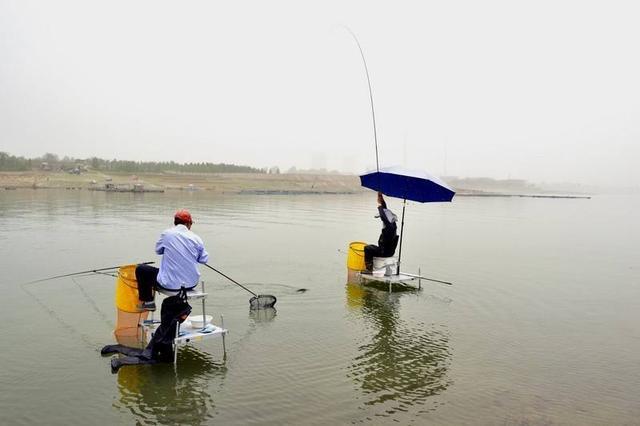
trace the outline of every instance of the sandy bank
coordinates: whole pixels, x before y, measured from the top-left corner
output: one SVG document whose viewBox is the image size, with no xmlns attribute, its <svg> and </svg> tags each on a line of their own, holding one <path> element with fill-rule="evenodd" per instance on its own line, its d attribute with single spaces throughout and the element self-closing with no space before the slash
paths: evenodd
<svg viewBox="0 0 640 426">
<path fill-rule="evenodd" d="M 224 193 L 357 193 L 365 191 L 359 184 L 358 176 L 344 175 L 271 174 L 245 174 L 241 173 L 197 174 L 171 173 L 133 175 L 129 174 L 107 174 L 92 172 L 75 175 L 63 172 L 49 172 L 33 171 L 31 172 L 0 172 L 0 188 L 11 189 L 23 188 L 44 189 L 88 189 L 92 187 L 104 187 L 105 183 L 123 187 L 141 184 L 148 189 L 162 189 L 166 191 L 183 190 L 203 190 Z"/>
<path fill-rule="evenodd" d="M 78 175 L 61 172 L 30 171 L 32 172 L 0 172 L 0 190 L 24 188 L 41 189 L 64 189 L 85 190 L 104 187 L 106 183 L 121 188 L 132 188 L 136 185 L 151 190 L 176 191 L 212 191 L 218 193 L 256 194 L 263 195 L 334 194 L 353 194 L 364 193 L 370 190 L 360 186 L 359 176 L 347 175 L 273 174 L 231 173 L 210 174 L 170 173 L 151 173 L 135 175 L 121 173 L 107 174 L 92 171 Z M 454 188 L 457 196 L 500 197 L 590 198 L 581 194 L 560 194 L 539 190 L 496 190 L 495 188 L 479 189 L 458 188 Z"/>
</svg>

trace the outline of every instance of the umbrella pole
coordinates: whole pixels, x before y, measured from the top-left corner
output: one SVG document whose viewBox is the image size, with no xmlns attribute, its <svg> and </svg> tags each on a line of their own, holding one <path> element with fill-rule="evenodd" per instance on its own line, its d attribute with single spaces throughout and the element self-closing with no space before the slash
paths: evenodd
<svg viewBox="0 0 640 426">
<path fill-rule="evenodd" d="M 403 206 L 401 224 L 401 229 L 399 243 L 399 251 L 397 268 L 396 275 L 399 275 L 400 273 L 401 254 L 402 248 L 403 230 L 404 224 L 404 220 L 406 203 L 406 199 L 404 199 Z"/>
</svg>

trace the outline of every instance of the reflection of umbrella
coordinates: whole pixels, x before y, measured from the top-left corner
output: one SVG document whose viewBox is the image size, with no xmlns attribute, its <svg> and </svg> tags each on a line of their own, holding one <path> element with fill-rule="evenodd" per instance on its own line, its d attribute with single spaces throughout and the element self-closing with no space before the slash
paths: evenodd
<svg viewBox="0 0 640 426">
<path fill-rule="evenodd" d="M 386 195 L 404 200 L 402 216 L 399 250 L 397 274 L 399 274 L 405 209 L 406 204 L 406 200 L 415 201 L 423 203 L 428 202 L 450 202 L 456 193 L 438 178 L 424 171 L 416 171 L 397 166 L 380 169 L 360 176 L 361 185 L 370 189 L 381 192 Z"/>
</svg>

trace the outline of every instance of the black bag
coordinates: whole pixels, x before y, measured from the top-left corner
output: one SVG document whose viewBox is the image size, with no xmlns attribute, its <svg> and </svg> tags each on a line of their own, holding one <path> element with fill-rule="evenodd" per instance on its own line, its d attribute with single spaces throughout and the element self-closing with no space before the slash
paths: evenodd
<svg viewBox="0 0 640 426">
<path fill-rule="evenodd" d="M 151 364 L 159 362 L 173 362 L 174 351 L 173 348 L 173 340 L 176 336 L 176 331 L 178 324 L 183 322 L 191 312 L 192 308 L 187 301 L 187 294 L 186 290 L 183 286 L 178 293 L 163 300 L 161 308 L 161 323 L 155 331 L 147 347 L 143 350 L 127 347 L 120 345 L 108 345 L 101 349 L 101 354 L 106 355 L 118 352 L 127 356 L 120 359 L 112 359 L 111 366 L 114 373 L 123 365 L 147 364 Z"/>
<path fill-rule="evenodd" d="M 151 340 L 141 355 L 143 357 L 161 362 L 169 362 L 173 361 L 173 340 L 176 336 L 176 330 L 178 323 L 182 323 L 188 316 L 191 312 L 192 308 L 188 303 L 186 290 L 183 286 L 177 295 L 165 298 L 162 303 L 161 310 L 161 323 L 154 333 Z"/>
</svg>

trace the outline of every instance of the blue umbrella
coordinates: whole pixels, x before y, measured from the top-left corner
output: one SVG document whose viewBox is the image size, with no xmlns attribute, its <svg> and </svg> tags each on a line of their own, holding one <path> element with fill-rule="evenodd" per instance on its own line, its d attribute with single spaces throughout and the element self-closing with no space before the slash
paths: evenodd
<svg viewBox="0 0 640 426">
<path fill-rule="evenodd" d="M 412 170 L 397 166 L 380 169 L 360 176 L 362 186 L 382 193 L 388 196 L 396 198 L 424 203 L 427 202 L 450 202 L 456 193 L 442 181 L 438 178 L 424 171 L 420 171 Z"/>
<path fill-rule="evenodd" d="M 400 272 L 400 264 L 406 200 L 414 201 L 422 203 L 431 202 L 450 202 L 456 193 L 440 179 L 424 171 L 420 171 L 412 170 L 397 166 L 382 168 L 377 170 L 360 176 L 361 185 L 365 187 L 382 193 L 390 197 L 399 198 L 404 200 L 403 206 L 399 246 L 398 265 L 396 273 L 398 276 Z"/>
</svg>

